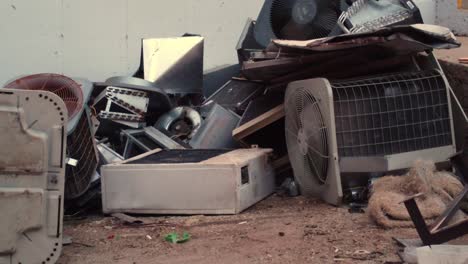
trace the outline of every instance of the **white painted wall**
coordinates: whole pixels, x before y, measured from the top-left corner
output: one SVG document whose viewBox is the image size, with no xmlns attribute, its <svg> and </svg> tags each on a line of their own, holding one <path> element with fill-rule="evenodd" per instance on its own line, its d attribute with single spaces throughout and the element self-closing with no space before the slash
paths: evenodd
<svg viewBox="0 0 468 264">
<path fill-rule="evenodd" d="M 420 10 L 423 18 L 424 23 L 429 24 L 434 24 L 436 19 L 436 0 L 413 0 Z"/>
<path fill-rule="evenodd" d="M 441 25 L 450 28 L 454 33 L 462 35 L 468 35 L 468 9 L 457 9 L 457 0 L 437 0 L 437 7 L 436 22 Z"/>
<path fill-rule="evenodd" d="M 19 75 L 43 72 L 53 72 L 73 76 L 81 76 L 99 82 L 111 76 L 132 74 L 137 68 L 139 63 L 141 38 L 179 36 L 187 32 L 200 34 L 205 37 L 205 69 L 237 62 L 235 46 L 248 17 L 256 18 L 264 0 L 50 0 L 0 0 L 0 33 L 2 37 L 0 55 L 1 66 L 0 75 L 0 85 Z M 426 23 L 433 23 L 435 19 L 435 0 L 414 0 L 421 9 Z M 450 15 L 439 11 L 439 19 L 445 23 L 447 19 L 441 19 Z M 453 24 L 454 28 L 467 27 L 466 22 Z M 438 0 L 444 2 L 456 2 L 456 0 Z M 450 4 L 447 11 L 454 10 Z M 439 4 L 439 10 L 444 8 Z"/>
<path fill-rule="evenodd" d="M 256 18 L 264 0 L 92 0 L 0 0 L 0 33 L 2 37 L 0 55 L 1 66 L 0 75 L 0 85 L 19 75 L 43 72 L 54 72 L 72 76 L 83 76 L 95 81 L 103 80 L 111 76 L 132 74 L 139 65 L 141 38 L 156 37 L 170 37 L 179 36 L 187 32 L 199 34 L 205 37 L 205 69 L 237 62 L 235 47 L 240 34 L 248 17 Z"/>
</svg>

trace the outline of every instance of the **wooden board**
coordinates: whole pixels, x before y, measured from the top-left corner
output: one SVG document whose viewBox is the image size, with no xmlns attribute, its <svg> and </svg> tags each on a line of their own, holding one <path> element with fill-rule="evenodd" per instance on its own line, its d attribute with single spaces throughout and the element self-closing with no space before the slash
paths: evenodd
<svg viewBox="0 0 468 264">
<path fill-rule="evenodd" d="M 285 115 L 284 105 L 282 104 L 261 115 L 254 119 L 237 128 L 233 132 L 233 137 L 237 140 L 241 141 L 244 138 L 263 128 L 272 123 L 284 117 Z"/>
</svg>

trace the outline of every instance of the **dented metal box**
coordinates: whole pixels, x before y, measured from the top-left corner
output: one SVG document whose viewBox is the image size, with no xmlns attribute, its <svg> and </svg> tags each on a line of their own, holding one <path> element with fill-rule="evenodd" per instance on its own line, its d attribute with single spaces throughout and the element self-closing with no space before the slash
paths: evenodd
<svg viewBox="0 0 468 264">
<path fill-rule="evenodd" d="M 235 214 L 242 211 L 270 195 L 274 190 L 274 172 L 268 160 L 268 154 L 273 150 L 252 148 L 253 149 L 223 150 L 155 150 L 117 164 L 110 164 L 102 167 L 102 200 L 104 213 L 114 213 L 118 212 L 150 214 Z"/>
</svg>

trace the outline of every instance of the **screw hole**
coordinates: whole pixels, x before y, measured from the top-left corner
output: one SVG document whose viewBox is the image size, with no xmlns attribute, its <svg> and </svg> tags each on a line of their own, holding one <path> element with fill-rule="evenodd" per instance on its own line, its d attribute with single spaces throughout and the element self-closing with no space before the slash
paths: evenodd
<svg viewBox="0 0 468 264">
<path fill-rule="evenodd" d="M 44 99 L 48 99 L 48 96 L 44 96 Z"/>
<path fill-rule="evenodd" d="M 39 94 L 39 97 L 42 98 L 42 94 Z"/>
<path fill-rule="evenodd" d="M 28 101 L 29 101 L 29 97 L 26 97 L 25 100 Z"/>
</svg>

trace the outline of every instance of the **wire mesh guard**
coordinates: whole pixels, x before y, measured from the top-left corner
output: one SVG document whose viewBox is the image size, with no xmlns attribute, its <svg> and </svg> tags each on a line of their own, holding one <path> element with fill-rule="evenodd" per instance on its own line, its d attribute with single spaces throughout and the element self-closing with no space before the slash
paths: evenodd
<svg viewBox="0 0 468 264">
<path fill-rule="evenodd" d="M 76 198 L 86 192 L 92 180 L 93 175 L 97 167 L 98 163 L 93 143 L 94 138 L 91 133 L 91 129 L 89 125 L 87 112 L 84 111 L 79 120 L 76 129 L 67 138 L 67 156 L 79 161 L 77 166 L 66 165 L 66 176 L 65 193 L 66 199 L 71 199 Z"/>
<path fill-rule="evenodd" d="M 64 102 L 67 108 L 69 120 L 81 110 L 83 106 L 83 96 L 81 88 L 79 84 L 73 80 L 63 75 L 46 73 L 40 74 L 31 75 L 14 80 L 4 87 L 8 88 L 30 90 L 44 90 L 49 91 L 59 96 Z"/>
<path fill-rule="evenodd" d="M 286 120 L 286 139 L 288 147 L 288 152 L 295 171 L 296 178 L 303 191 L 307 193 L 306 186 L 313 186 L 316 184 L 323 184 L 326 182 L 328 173 L 328 163 L 329 157 L 327 135 L 328 131 L 323 118 L 318 101 L 312 94 L 308 87 L 302 87 L 294 90 L 292 95 L 287 97 Z M 290 108 L 289 106 L 295 106 Z"/>
<path fill-rule="evenodd" d="M 452 139 L 448 95 L 446 83 L 440 73 L 436 71 L 424 72 L 406 73 L 331 83 L 333 90 L 337 141 L 339 155 L 344 157 L 388 155 L 444 146 L 452 144 Z"/>
</svg>

